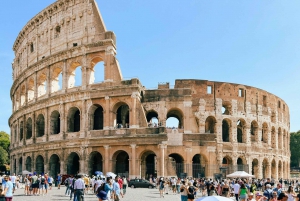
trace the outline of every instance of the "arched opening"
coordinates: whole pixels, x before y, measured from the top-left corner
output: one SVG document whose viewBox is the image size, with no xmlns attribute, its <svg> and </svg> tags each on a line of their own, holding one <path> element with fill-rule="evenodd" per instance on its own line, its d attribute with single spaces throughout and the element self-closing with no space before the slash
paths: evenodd
<svg viewBox="0 0 300 201">
<path fill-rule="evenodd" d="M 62 89 L 62 69 L 58 67 L 53 70 L 53 74 L 51 82 L 51 92 L 53 93 L 58 91 Z"/>
<path fill-rule="evenodd" d="M 182 111 L 178 110 L 180 109 L 175 108 L 168 111 L 167 116 L 166 127 L 171 128 L 176 128 L 183 129 L 183 115 Z"/>
<path fill-rule="evenodd" d="M 72 64 L 69 71 L 68 86 L 68 88 L 71 88 L 79 86 L 82 84 L 82 73 L 81 69 L 82 69 L 79 63 L 76 62 Z"/>
<path fill-rule="evenodd" d="M 73 175 L 77 175 L 75 174 L 79 173 L 80 167 L 79 169 L 80 165 L 79 161 L 80 159 L 77 153 L 73 152 L 68 156 L 67 170 L 67 174 Z"/>
<path fill-rule="evenodd" d="M 49 169 L 50 177 L 51 175 L 54 179 L 56 176 L 56 175 L 60 173 L 60 160 L 58 156 L 59 155 L 54 154 L 52 155 L 51 156 L 49 162 Z"/>
<path fill-rule="evenodd" d="M 232 108 L 231 103 L 232 102 L 227 101 L 223 101 L 222 106 L 222 114 L 225 115 L 230 115 L 231 113 Z"/>
<path fill-rule="evenodd" d="M 103 121 L 104 123 L 103 114 L 103 108 L 99 105 L 97 105 L 95 109 L 95 111 L 93 115 L 94 119 L 93 117 L 93 130 L 103 130 Z"/>
<path fill-rule="evenodd" d="M 267 123 L 264 122 L 262 126 L 262 137 L 261 141 L 265 143 L 268 143 L 268 127 Z"/>
<path fill-rule="evenodd" d="M 30 139 L 32 136 L 32 119 L 30 118 L 28 118 L 26 124 L 26 132 L 27 130 L 26 135 L 26 139 Z"/>
<path fill-rule="evenodd" d="M 277 166 L 275 160 L 273 159 L 271 163 L 271 176 L 272 178 L 276 178 L 276 170 Z"/>
<path fill-rule="evenodd" d="M 169 156 L 169 160 L 167 165 L 168 171 L 168 175 L 180 177 L 181 174 L 184 173 L 184 161 L 182 157 L 178 154 L 170 154 Z"/>
<path fill-rule="evenodd" d="M 149 179 L 157 176 L 156 163 L 156 156 L 154 152 L 152 151 L 145 151 L 141 157 L 141 174 L 142 178 L 144 178 L 148 180 L 151 180 Z"/>
<path fill-rule="evenodd" d="M 216 133 L 216 121 L 215 117 L 211 116 L 207 117 L 207 118 L 205 122 L 205 133 Z"/>
<path fill-rule="evenodd" d="M 102 162 L 103 160 L 102 155 L 98 152 L 95 151 L 90 154 L 89 169 L 89 175 L 95 175 L 96 170 L 97 171 L 101 171 L 102 173 L 103 167 L 103 162 Z"/>
<path fill-rule="evenodd" d="M 228 142 L 230 141 L 230 137 L 231 133 L 230 132 L 230 124 L 231 126 L 230 121 L 231 120 L 225 119 L 222 121 L 222 138 L 223 142 Z"/>
<path fill-rule="evenodd" d="M 254 142 L 256 141 L 257 142 L 259 141 L 258 136 L 258 125 L 256 121 L 252 121 L 251 124 L 250 131 L 251 137 L 251 141 Z"/>
<path fill-rule="evenodd" d="M 237 171 L 244 171 L 244 167 L 243 160 L 240 158 L 238 158 L 237 161 Z"/>
<path fill-rule="evenodd" d="M 59 134 L 60 132 L 60 114 L 59 112 L 55 110 L 55 111 L 52 112 L 50 118 L 50 134 Z"/>
<path fill-rule="evenodd" d="M 37 96 L 40 97 L 46 94 L 47 88 L 47 80 L 46 82 L 47 78 L 46 76 L 44 73 L 42 74 L 38 77 L 38 92 Z"/>
<path fill-rule="evenodd" d="M 224 177 L 226 177 L 226 175 L 231 173 L 234 172 L 234 169 L 232 165 L 232 160 L 229 156 L 225 156 L 224 158 L 223 156 L 222 162 L 222 166 L 221 171 Z"/>
<path fill-rule="evenodd" d="M 245 143 L 246 141 L 245 136 L 246 130 L 245 132 L 246 126 L 246 124 L 244 120 L 243 119 L 239 119 L 237 122 L 237 142 L 240 143 Z"/>
<path fill-rule="evenodd" d="M 127 104 L 123 103 L 119 103 L 118 105 L 119 105 L 118 109 L 116 111 L 116 128 L 129 128 L 129 106 Z"/>
<path fill-rule="evenodd" d="M 18 160 L 14 159 L 13 168 L 13 172 L 16 173 L 17 171 L 17 161 Z"/>
<path fill-rule="evenodd" d="M 252 175 L 255 175 L 256 178 L 258 178 L 259 171 L 259 167 L 258 164 L 259 164 L 257 159 L 253 159 L 252 164 Z"/>
<path fill-rule="evenodd" d="M 272 126 L 271 131 L 271 144 L 272 148 L 276 148 L 276 133 L 275 128 L 276 127 Z"/>
<path fill-rule="evenodd" d="M 36 168 L 35 166 L 36 170 L 36 173 L 39 174 L 43 174 L 44 172 L 44 159 L 40 154 L 38 157 L 37 155 L 36 162 Z"/>
<path fill-rule="evenodd" d="M 19 173 L 22 173 L 23 159 L 21 156 L 19 159 Z"/>
<path fill-rule="evenodd" d="M 80 112 L 78 108 L 77 107 L 74 107 L 70 108 L 70 109 L 68 113 L 68 132 L 79 132 L 80 130 Z"/>
<path fill-rule="evenodd" d="M 41 114 L 39 114 L 36 121 L 36 135 L 37 137 L 41 137 L 44 136 L 45 130 L 45 120 L 43 115 Z"/>
<path fill-rule="evenodd" d="M 155 111 L 149 111 L 146 116 L 148 125 L 148 127 L 158 127 L 159 125 L 158 117 L 158 113 Z"/>
<path fill-rule="evenodd" d="M 25 104 L 26 100 L 25 101 L 26 97 L 26 92 L 24 84 L 21 88 L 21 106 L 23 106 Z"/>
<path fill-rule="evenodd" d="M 282 172 L 283 174 L 282 169 L 283 171 L 282 167 L 282 163 L 280 160 L 278 163 L 278 178 L 283 178 L 283 175 Z"/>
<path fill-rule="evenodd" d="M 25 163 L 26 169 L 27 171 L 31 172 L 32 170 L 32 161 L 31 157 L 28 156 L 26 159 L 26 165 Z"/>
<path fill-rule="evenodd" d="M 20 137 L 19 140 L 22 141 L 23 139 L 23 131 L 24 133 L 23 124 L 24 124 L 23 121 L 21 121 L 19 127 L 20 125 L 19 129 L 19 133 Z"/>
<path fill-rule="evenodd" d="M 280 126 L 278 129 L 278 147 L 279 149 L 283 149 L 283 137 Z"/>
<path fill-rule="evenodd" d="M 89 84 L 98 83 L 103 82 L 104 80 L 104 74 L 105 68 L 104 63 L 101 58 L 97 57 L 99 58 L 94 58 L 91 63 L 92 69 L 91 67 L 90 76 Z"/>
<path fill-rule="evenodd" d="M 30 101 L 34 99 L 34 84 L 35 86 L 34 81 L 33 79 L 30 79 L 28 83 L 27 94 L 28 101 Z"/>
<path fill-rule="evenodd" d="M 262 163 L 262 168 L 263 178 L 267 178 L 268 176 L 268 163 L 267 159 L 264 159 Z"/>
<path fill-rule="evenodd" d="M 119 151 L 115 153 L 113 157 L 113 161 L 115 161 L 115 172 L 117 175 L 128 176 L 129 174 L 129 155 L 124 151 Z"/>
<path fill-rule="evenodd" d="M 193 174 L 192 174 L 194 178 L 201 178 L 205 177 L 205 159 L 202 155 L 198 154 L 197 154 L 193 156 L 192 163 L 192 170 Z"/>
</svg>

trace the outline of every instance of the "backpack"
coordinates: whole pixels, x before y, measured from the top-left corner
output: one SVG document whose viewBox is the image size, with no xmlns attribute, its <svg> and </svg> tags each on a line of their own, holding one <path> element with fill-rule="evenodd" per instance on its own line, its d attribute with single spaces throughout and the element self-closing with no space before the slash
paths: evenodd
<svg viewBox="0 0 300 201">
<path fill-rule="evenodd" d="M 41 184 L 44 185 L 45 183 L 45 178 L 41 178 Z"/>
<path fill-rule="evenodd" d="M 268 189 L 266 189 L 263 194 L 263 195 L 269 199 L 266 200 L 270 200 L 272 197 L 272 190 Z"/>
<path fill-rule="evenodd" d="M 104 191 L 105 185 L 105 183 L 102 183 L 98 188 L 96 192 L 97 195 L 98 193 L 99 195 L 100 191 Z"/>
<path fill-rule="evenodd" d="M 64 183 L 65 183 L 65 186 L 68 186 L 69 184 L 69 179 L 67 178 Z"/>
</svg>

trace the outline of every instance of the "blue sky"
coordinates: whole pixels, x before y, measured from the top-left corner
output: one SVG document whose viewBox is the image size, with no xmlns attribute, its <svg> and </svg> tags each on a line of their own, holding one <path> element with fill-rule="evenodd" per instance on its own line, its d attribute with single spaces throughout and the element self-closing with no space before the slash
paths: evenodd
<svg viewBox="0 0 300 201">
<path fill-rule="evenodd" d="M 172 86 L 176 79 L 200 79 L 238 83 L 252 86 L 266 90 L 284 99 L 289 106 L 291 118 L 291 131 L 300 130 L 299 118 L 300 110 L 300 76 L 300 1 L 283 1 L 279 0 L 269 1 L 254 0 L 250 1 L 230 1 L 224 0 L 208 1 L 192 0 L 186 1 L 180 0 L 154 0 L 150 1 L 132 0 L 127 1 L 113 0 L 97 0 L 99 7 L 108 30 L 114 31 L 117 37 L 118 58 L 124 78 L 138 77 L 146 88 L 156 88 L 159 82 L 170 82 Z M 0 65 L 1 69 L 0 78 L 0 129 L 9 132 L 8 119 L 12 112 L 9 91 L 12 84 L 12 78 L 11 63 L 14 57 L 12 46 L 19 32 L 30 19 L 48 5 L 54 2 L 54 0 L 12 0 L 0 2 L 0 13 Z"/>
</svg>

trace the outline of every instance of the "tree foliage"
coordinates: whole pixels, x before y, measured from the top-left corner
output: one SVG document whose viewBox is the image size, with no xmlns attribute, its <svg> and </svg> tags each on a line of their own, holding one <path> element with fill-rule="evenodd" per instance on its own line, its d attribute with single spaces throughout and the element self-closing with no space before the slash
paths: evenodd
<svg viewBox="0 0 300 201">
<path fill-rule="evenodd" d="M 290 133 L 290 143 L 291 159 L 290 157 L 291 163 L 291 167 L 299 167 L 300 165 L 300 129 L 299 131 Z"/>
<path fill-rule="evenodd" d="M 2 131 L 0 131 L 0 166 L 5 166 L 3 165 L 9 164 L 9 156 L 8 152 L 9 152 L 10 141 L 10 137 L 6 132 Z"/>
<path fill-rule="evenodd" d="M 8 163 L 9 158 L 8 157 L 8 152 L 0 146 L 0 166 L 2 166 Z"/>
</svg>

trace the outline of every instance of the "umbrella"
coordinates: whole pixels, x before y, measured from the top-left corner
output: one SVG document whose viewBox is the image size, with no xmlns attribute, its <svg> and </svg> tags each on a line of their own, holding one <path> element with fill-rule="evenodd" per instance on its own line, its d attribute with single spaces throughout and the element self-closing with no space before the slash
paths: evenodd
<svg viewBox="0 0 300 201">
<path fill-rule="evenodd" d="M 95 173 L 97 176 L 102 175 L 104 174 L 100 171 L 95 171 Z"/>
<path fill-rule="evenodd" d="M 116 176 L 117 175 L 111 172 L 107 172 L 106 175 L 106 177 L 112 177 L 112 179 L 115 179 Z"/>
<path fill-rule="evenodd" d="M 24 175 L 29 174 L 27 175 L 32 174 L 33 174 L 33 173 L 26 170 L 24 170 L 23 172 L 22 170 L 22 175 Z"/>
<path fill-rule="evenodd" d="M 219 196 L 205 196 L 207 197 L 202 197 L 195 200 L 196 201 L 234 201 L 230 198 Z"/>
<path fill-rule="evenodd" d="M 242 171 L 237 171 L 233 173 L 226 176 L 226 177 L 233 178 L 250 178 L 251 177 L 252 178 L 256 176 L 246 173 L 248 172 Z"/>
</svg>

